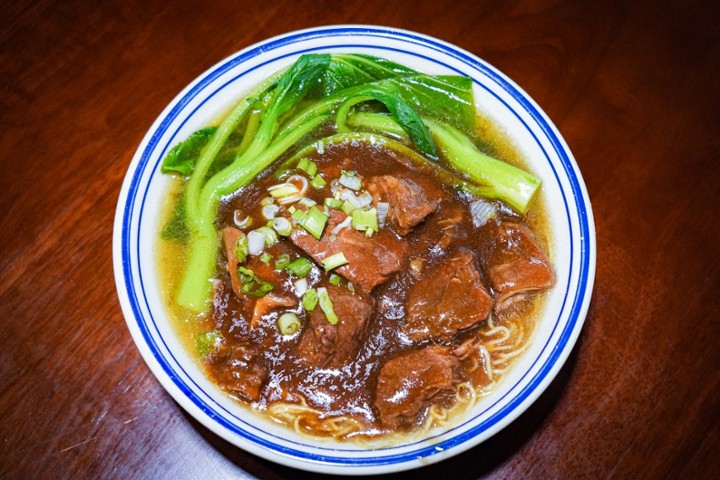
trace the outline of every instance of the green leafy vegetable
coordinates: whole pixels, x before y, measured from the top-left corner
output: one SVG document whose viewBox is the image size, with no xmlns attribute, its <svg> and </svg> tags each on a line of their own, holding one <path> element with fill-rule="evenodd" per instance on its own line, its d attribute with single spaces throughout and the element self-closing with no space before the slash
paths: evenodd
<svg viewBox="0 0 720 480">
<path fill-rule="evenodd" d="M 200 153 L 217 129 L 216 127 L 208 127 L 197 131 L 190 135 L 187 139 L 173 147 L 164 159 L 161 166 L 162 173 L 179 173 L 183 175 L 189 175 L 193 170 Z"/>
<path fill-rule="evenodd" d="M 321 87 L 323 91 L 323 96 L 329 96 L 336 92 L 355 86 L 384 79 L 415 74 L 416 72 L 408 67 L 382 58 L 360 54 L 342 54 L 333 56 L 321 78 Z"/>
<path fill-rule="evenodd" d="M 438 145 L 449 164 L 458 170 L 465 173 L 475 182 L 488 188 L 484 196 L 491 198 L 500 199 L 522 214 L 527 213 L 530 203 L 540 186 L 540 180 L 532 174 L 480 152 L 470 139 L 454 128 L 450 126 L 427 120 L 426 121 L 437 141 Z"/>
<path fill-rule="evenodd" d="M 179 242 L 184 244 L 190 239 L 190 233 L 186 221 L 186 217 L 185 204 L 181 196 L 175 203 L 172 213 L 170 217 L 161 230 L 161 239 Z"/>
</svg>

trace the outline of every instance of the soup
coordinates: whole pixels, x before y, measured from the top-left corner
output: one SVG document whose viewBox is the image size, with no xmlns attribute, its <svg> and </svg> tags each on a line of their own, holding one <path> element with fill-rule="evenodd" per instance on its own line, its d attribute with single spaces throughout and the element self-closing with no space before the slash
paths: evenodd
<svg viewBox="0 0 720 480">
<path fill-rule="evenodd" d="M 476 115 L 469 78 L 425 75 L 383 59 L 357 55 L 307 55 L 239 103 L 219 125 L 200 130 L 169 152 L 162 169 L 176 176 L 175 191 L 168 196 L 168 214 L 161 230 L 160 266 L 170 309 L 189 348 L 198 356 L 210 378 L 231 397 L 302 434 L 344 440 L 390 439 L 400 434 L 418 434 L 453 421 L 493 387 L 527 346 L 544 292 L 554 284 L 554 274 L 546 253 L 548 233 L 542 219 L 539 180 L 522 168 L 517 152 L 492 124 Z"/>
</svg>

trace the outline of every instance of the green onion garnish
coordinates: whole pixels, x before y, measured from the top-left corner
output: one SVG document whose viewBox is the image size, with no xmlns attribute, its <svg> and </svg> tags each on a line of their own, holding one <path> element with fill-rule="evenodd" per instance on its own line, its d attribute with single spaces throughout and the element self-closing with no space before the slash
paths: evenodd
<svg viewBox="0 0 720 480">
<path fill-rule="evenodd" d="M 285 268 L 290 262 L 290 255 L 288 254 L 282 254 L 277 257 L 277 258 L 274 265 L 276 270 L 281 270 Z"/>
<path fill-rule="evenodd" d="M 303 308 L 307 311 L 312 312 L 316 307 L 318 302 L 318 298 L 317 291 L 311 288 L 311 289 L 307 290 L 303 296 L 302 299 Z"/>
<path fill-rule="evenodd" d="M 241 291 L 249 296 L 261 297 L 273 290 L 274 286 L 270 283 L 258 278 L 252 270 L 239 266 L 238 269 L 238 275 L 242 284 Z"/>
<path fill-rule="evenodd" d="M 328 271 L 349 263 L 343 252 L 338 252 L 322 260 L 322 264 L 325 270 Z"/>
<path fill-rule="evenodd" d="M 341 171 L 341 176 L 338 181 L 342 185 L 353 190 L 360 190 L 361 186 L 362 186 L 360 177 L 354 172 L 345 171 Z"/>
<path fill-rule="evenodd" d="M 273 221 L 272 225 L 274 230 L 280 235 L 285 236 L 289 236 L 292 231 L 292 225 L 290 221 L 283 217 L 276 217 Z"/>
<path fill-rule="evenodd" d="M 268 264 L 273 257 L 273 255 L 267 252 L 265 252 L 261 255 L 260 260 L 260 261 L 266 264 Z"/>
<path fill-rule="evenodd" d="M 246 228 L 251 226 L 253 222 L 252 217 L 246 215 L 243 219 L 239 218 L 244 214 L 239 210 L 234 210 L 233 220 L 234 224 L 239 228 Z"/>
<path fill-rule="evenodd" d="M 311 160 L 307 158 L 304 158 L 299 161 L 297 166 L 299 169 L 304 171 L 311 177 L 315 176 L 317 172 L 318 168 L 316 163 Z"/>
<path fill-rule="evenodd" d="M 278 319 L 278 330 L 284 335 L 293 335 L 300 331 L 302 327 L 302 323 L 299 317 L 294 313 L 292 312 L 282 313 Z"/>
<path fill-rule="evenodd" d="M 305 206 L 309 208 L 317 204 L 318 203 L 307 197 L 303 197 L 297 202 L 301 205 Z"/>
<path fill-rule="evenodd" d="M 339 286 L 342 280 L 341 276 L 334 273 L 332 273 L 329 278 L 329 283 L 334 286 Z"/>
<path fill-rule="evenodd" d="M 268 191 L 272 197 L 276 198 L 280 198 L 289 196 L 293 195 L 297 195 L 301 192 L 294 184 L 288 182 L 284 183 L 278 184 L 268 187 Z"/>
<path fill-rule="evenodd" d="M 293 219 L 298 225 L 302 225 L 302 224 L 305 220 L 308 214 L 307 210 L 294 209 L 296 208 L 292 207 L 291 206 L 292 210 L 289 209 L 290 212 Z"/>
<path fill-rule="evenodd" d="M 330 324 L 335 325 L 339 322 L 339 319 L 335 313 L 332 301 L 328 293 L 326 288 L 322 287 L 317 289 L 318 300 L 321 308 L 327 319 Z"/>
<path fill-rule="evenodd" d="M 248 251 L 248 241 L 247 237 L 244 233 L 240 232 L 240 234 L 237 240 L 234 248 L 235 254 L 239 263 L 243 263 L 247 257 Z"/>
<path fill-rule="evenodd" d="M 327 182 L 323 179 L 321 175 L 317 174 L 319 175 L 316 175 L 311 179 L 310 184 L 313 188 L 317 189 L 321 189 L 327 185 Z"/>
<path fill-rule="evenodd" d="M 276 232 L 271 228 L 266 225 L 255 230 L 256 232 L 261 233 L 265 236 L 265 246 L 271 246 L 278 241 L 278 236 Z"/>
<path fill-rule="evenodd" d="M 348 215 L 352 215 L 350 214 L 358 208 L 354 205 L 354 204 L 347 200 L 345 200 L 341 205 L 340 209 L 345 213 Z"/>
<path fill-rule="evenodd" d="M 277 323 L 279 331 L 283 335 L 292 335 L 298 332 L 302 328 L 302 323 L 296 313 L 288 312 L 283 314 L 278 318 Z"/>
<path fill-rule="evenodd" d="M 339 199 L 330 197 L 326 198 L 325 198 L 323 203 L 325 207 L 330 208 L 336 209 L 340 209 L 343 205 L 343 201 Z"/>
<path fill-rule="evenodd" d="M 313 267 L 313 263 L 305 257 L 300 257 L 285 266 L 286 271 L 295 275 L 298 277 L 303 278 L 308 275 L 311 271 Z"/>
<path fill-rule="evenodd" d="M 319 210 L 314 204 L 308 211 L 297 210 L 292 212 L 292 216 L 296 223 L 301 226 L 318 240 L 321 238 L 324 229 L 328 218 L 328 215 Z"/>
<path fill-rule="evenodd" d="M 369 210 L 356 210 L 352 211 L 352 225 L 355 229 L 360 231 L 364 231 L 372 229 L 374 232 L 378 230 L 377 219 L 377 211 L 374 207 Z"/>
</svg>

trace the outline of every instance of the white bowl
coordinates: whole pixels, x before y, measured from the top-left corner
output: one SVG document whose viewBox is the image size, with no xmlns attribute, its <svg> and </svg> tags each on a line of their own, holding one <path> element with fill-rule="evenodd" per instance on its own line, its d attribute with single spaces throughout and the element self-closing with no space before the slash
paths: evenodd
<svg viewBox="0 0 720 480">
<path fill-rule="evenodd" d="M 484 441 L 514 420 L 538 397 L 556 375 L 572 349 L 584 321 L 592 291 L 595 269 L 595 234 L 590 204 L 580 172 L 567 146 L 550 120 L 527 94 L 496 69 L 466 51 L 436 39 L 416 33 L 383 27 L 349 25 L 315 28 L 282 35 L 247 48 L 211 67 L 181 92 L 153 123 L 131 162 L 120 194 L 115 219 L 113 252 L 116 282 L 121 306 L 130 331 L 146 363 L 174 399 L 203 425 L 238 447 L 272 461 L 306 470 L 339 474 L 385 473 L 413 468 L 444 460 Z M 467 75 L 473 79 L 477 105 L 505 128 L 542 181 L 553 233 L 552 252 L 558 283 L 550 295 L 530 347 L 493 393 L 479 402 L 469 415 L 447 431 L 431 431 L 430 437 L 384 448 L 368 449 L 349 443 L 310 441 L 239 406 L 209 382 L 197 364 L 184 349 L 172 328 L 158 289 L 155 244 L 161 201 L 169 180 L 160 173 L 160 161 L 174 144 L 215 119 L 253 86 L 292 63 L 300 54 L 310 52 L 360 52 L 388 58 L 427 73 Z"/>
</svg>

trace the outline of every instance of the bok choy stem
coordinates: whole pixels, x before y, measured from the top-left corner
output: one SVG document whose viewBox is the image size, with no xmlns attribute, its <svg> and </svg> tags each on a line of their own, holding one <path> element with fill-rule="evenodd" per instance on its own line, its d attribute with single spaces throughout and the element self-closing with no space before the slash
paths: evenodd
<svg viewBox="0 0 720 480">
<path fill-rule="evenodd" d="M 444 157 L 451 167 L 466 174 L 483 189 L 482 197 L 502 200 L 521 214 L 527 213 L 531 201 L 540 186 L 540 180 L 532 174 L 481 152 L 469 138 L 453 127 L 423 117 L 423 122 L 427 125 Z M 376 131 L 385 131 L 400 135 L 402 128 L 393 118 L 385 114 L 358 112 L 349 116 L 348 123 L 358 128 Z"/>
<path fill-rule="evenodd" d="M 502 200 L 523 215 L 527 213 L 531 201 L 540 187 L 541 181 L 533 175 L 525 171 L 481 152 L 469 138 L 453 127 L 430 120 L 424 119 L 432 134 L 446 161 L 454 168 L 466 174 L 477 184 L 488 187 L 490 193 L 485 197 Z"/>
</svg>

